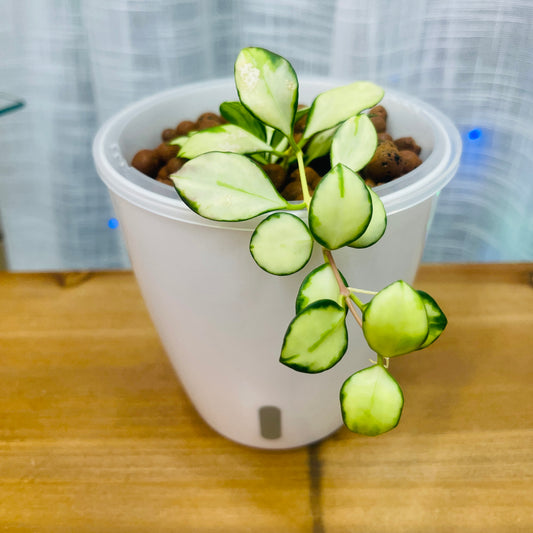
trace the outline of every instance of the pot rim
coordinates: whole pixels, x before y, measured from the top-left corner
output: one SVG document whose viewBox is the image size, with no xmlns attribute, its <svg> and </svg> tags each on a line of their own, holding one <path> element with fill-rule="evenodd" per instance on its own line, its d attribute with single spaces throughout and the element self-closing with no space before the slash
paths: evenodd
<svg viewBox="0 0 533 533">
<path fill-rule="evenodd" d="M 193 224 L 248 231 L 256 227 L 257 221 L 232 223 L 207 220 L 191 211 L 179 197 L 175 190 L 146 176 L 129 165 L 122 154 L 118 140 L 132 118 L 168 100 L 204 91 L 228 90 L 228 83 L 234 87 L 234 78 L 221 78 L 187 84 L 162 91 L 129 105 L 108 119 L 98 130 L 93 143 L 93 157 L 98 174 L 110 190 L 134 205 L 165 217 Z M 380 196 L 389 215 L 410 208 L 439 193 L 455 174 L 459 164 L 462 146 L 460 134 L 449 118 L 433 106 L 406 93 L 385 87 L 384 105 L 393 101 L 400 103 L 418 120 L 425 120 L 433 135 L 433 148 L 421 165 L 409 173 L 388 183 L 375 187 L 374 191 Z M 300 86 L 317 86 L 318 92 L 348 83 L 347 80 L 334 80 L 323 77 L 301 77 Z M 296 216 L 305 217 L 305 211 L 292 211 Z"/>
</svg>

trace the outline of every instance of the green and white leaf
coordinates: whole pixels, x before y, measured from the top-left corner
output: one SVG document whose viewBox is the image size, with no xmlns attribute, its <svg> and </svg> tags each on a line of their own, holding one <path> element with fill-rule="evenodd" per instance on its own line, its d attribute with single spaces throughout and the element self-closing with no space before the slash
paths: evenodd
<svg viewBox="0 0 533 533">
<path fill-rule="evenodd" d="M 308 165 L 312 161 L 327 154 L 331 148 L 334 135 L 337 130 L 337 126 L 318 133 L 314 135 L 307 145 L 304 158 L 305 164 Z"/>
<path fill-rule="evenodd" d="M 285 336 L 281 353 L 280 362 L 298 371 L 309 373 L 317 373 L 328 369 L 335 365 L 343 356 L 347 348 L 348 336 L 345 321 L 345 310 L 335 302 L 330 300 L 318 300 L 309 305 L 299 314 L 291 322 Z"/>
<path fill-rule="evenodd" d="M 385 232 L 387 225 L 387 217 L 385 208 L 379 196 L 370 188 L 368 188 L 372 202 L 372 214 L 370 222 L 368 226 L 362 235 L 354 241 L 351 242 L 347 245 L 354 248 L 365 248 L 370 246 L 379 241 Z"/>
<path fill-rule="evenodd" d="M 343 122 L 350 117 L 357 115 L 364 110 L 374 106 L 383 98 L 384 92 L 382 88 L 370 82 L 364 81 L 360 81 L 344 86 L 332 89 L 318 95 L 312 104 L 304 133 L 304 138 L 309 139 L 316 133 L 330 128 Z"/>
<path fill-rule="evenodd" d="M 406 283 L 400 280 L 393 283 L 378 292 L 366 306 L 363 313 L 363 332 L 369 346 L 379 354 L 385 357 L 392 357 L 411 352 L 419 348 L 426 338 L 428 334 L 429 323 L 424 302 L 418 293 Z"/>
<path fill-rule="evenodd" d="M 313 239 L 305 223 L 299 218 L 289 213 L 274 213 L 261 222 L 257 227 L 252 235 L 250 243 L 250 251 L 257 264 L 267 272 L 277 275 L 288 275 L 300 270 L 310 259 L 313 246 Z"/>
<path fill-rule="evenodd" d="M 266 137 L 265 126 L 254 116 L 247 109 L 241 102 L 237 101 L 231 102 L 224 102 L 219 106 L 220 113 L 227 121 L 244 129 L 263 141 L 267 141 Z"/>
<path fill-rule="evenodd" d="M 372 158 L 377 147 L 378 141 L 376 129 L 366 114 L 361 114 L 350 118 L 343 122 L 334 135 L 331 146 L 331 166 L 341 163 L 356 172 L 363 168 Z"/>
<path fill-rule="evenodd" d="M 299 313 L 312 303 L 319 300 L 326 299 L 334 301 L 345 308 L 345 304 L 344 298 L 340 295 L 340 290 L 333 271 L 329 263 L 325 263 L 309 273 L 303 281 L 300 287 L 296 300 L 296 313 Z M 339 271 L 343 282 L 347 287 L 347 282 Z"/>
<path fill-rule="evenodd" d="M 173 181 L 179 195 L 188 206 L 198 214 L 206 218 L 223 221 L 235 221 L 246 220 L 270 211 L 294 208 L 277 191 L 261 168 L 245 156 L 231 153 L 209 152 L 189 161 L 175 174 L 170 176 Z"/>
<path fill-rule="evenodd" d="M 180 147 L 186 142 L 187 142 L 192 135 L 183 135 L 185 136 L 180 136 L 173 139 L 168 143 L 171 145 L 179 145 Z M 194 133 L 198 133 L 196 132 L 191 132 L 191 134 Z"/>
<path fill-rule="evenodd" d="M 423 291 L 419 290 L 417 291 L 423 302 L 428 317 L 429 325 L 429 329 L 427 337 L 419 347 L 419 349 L 425 348 L 434 342 L 440 335 L 447 326 L 447 318 L 435 300 L 430 295 Z"/>
<path fill-rule="evenodd" d="M 341 411 L 344 423 L 348 429 L 356 433 L 368 436 L 376 436 L 384 433 L 396 427 L 400 419 L 404 402 L 403 394 L 398 384 L 390 374 L 381 365 L 375 365 L 355 373 L 344 382 L 340 392 Z"/>
<path fill-rule="evenodd" d="M 261 152 L 268 152 L 272 151 L 272 147 L 264 141 L 239 126 L 232 124 L 225 124 L 198 132 L 187 138 L 186 142 L 181 146 L 178 156 L 183 158 L 192 159 L 206 153 L 215 151 L 222 152 L 228 152 L 242 154 L 249 154 Z"/>
<path fill-rule="evenodd" d="M 353 241 L 363 234 L 371 220 L 372 210 L 372 203 L 370 194 L 363 180 L 356 174 L 348 168 L 339 164 L 327 173 L 322 179 L 315 190 L 309 207 L 309 223 L 311 232 L 317 241 L 323 246 L 329 249 L 337 249 Z"/>
<path fill-rule="evenodd" d="M 279 130 L 287 136 L 291 136 L 298 100 L 298 82 L 296 74 L 292 66 L 286 59 L 263 48 L 249 47 L 240 51 L 235 64 L 235 81 L 240 100 L 249 111 L 267 125 Z"/>
</svg>

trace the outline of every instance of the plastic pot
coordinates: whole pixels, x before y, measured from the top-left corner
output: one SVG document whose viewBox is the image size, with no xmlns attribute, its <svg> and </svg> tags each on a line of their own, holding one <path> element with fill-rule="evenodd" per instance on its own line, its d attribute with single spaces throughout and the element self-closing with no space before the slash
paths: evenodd
<svg viewBox="0 0 533 533">
<path fill-rule="evenodd" d="M 324 438 L 342 426 L 338 390 L 349 375 L 368 365 L 373 355 L 354 321 L 349 319 L 349 348 L 343 359 L 329 371 L 314 375 L 301 374 L 279 363 L 279 355 L 284 334 L 294 314 L 295 295 L 304 276 L 322 261 L 318 245 L 308 266 L 300 273 L 284 277 L 271 276 L 257 267 L 248 251 L 250 236 L 259 219 L 238 223 L 222 223 L 203 219 L 186 207 L 172 187 L 153 181 L 128 165 L 136 151 L 159 145 L 161 130 L 207 111 L 216 111 L 223 100 L 237 100 L 232 78 L 189 85 L 166 91 L 131 105 L 103 124 L 94 141 L 93 154 L 98 173 L 107 186 L 126 242 L 134 272 L 155 327 L 187 395 L 205 421 L 220 434 L 248 446 L 277 449 L 302 446 Z M 434 108 L 407 95 L 387 90 L 383 103 L 389 112 L 388 128 L 394 137 L 413 136 L 422 148 L 423 164 L 412 172 L 377 189 L 390 217 L 386 234 L 375 246 L 362 250 L 346 248 L 334 252 L 337 264 L 351 285 L 376 291 L 399 278 L 411 283 L 416 274 L 437 195 L 456 172 L 461 150 L 460 136 L 450 121 Z M 319 92 L 344 84 L 324 79 L 302 80 L 299 100 L 308 104 Z"/>
</svg>

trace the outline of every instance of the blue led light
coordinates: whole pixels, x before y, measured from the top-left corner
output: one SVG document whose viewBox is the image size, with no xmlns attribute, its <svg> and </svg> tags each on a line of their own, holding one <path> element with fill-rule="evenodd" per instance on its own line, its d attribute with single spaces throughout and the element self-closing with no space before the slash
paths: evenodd
<svg viewBox="0 0 533 533">
<path fill-rule="evenodd" d="M 110 218 L 108 221 L 108 226 L 110 229 L 114 229 L 118 228 L 119 224 L 119 221 L 115 218 Z"/>
<path fill-rule="evenodd" d="M 482 130 L 478 128 L 474 128 L 468 132 L 468 136 L 469 140 L 477 140 L 481 138 L 482 134 Z"/>
</svg>

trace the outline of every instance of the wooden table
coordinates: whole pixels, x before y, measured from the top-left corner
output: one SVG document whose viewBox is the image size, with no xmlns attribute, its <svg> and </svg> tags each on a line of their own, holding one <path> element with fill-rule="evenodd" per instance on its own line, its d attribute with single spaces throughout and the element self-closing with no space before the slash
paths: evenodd
<svg viewBox="0 0 533 533">
<path fill-rule="evenodd" d="M 415 286 L 430 292 L 446 311 L 451 324 L 441 339 L 423 353 L 396 359 L 391 370 L 403 386 L 406 403 L 400 427 L 382 437 L 364 438 L 342 429 L 328 440 L 303 449 L 280 452 L 257 451 L 229 442 L 207 427 L 189 404 L 167 360 L 146 311 L 131 273 L 94 273 L 84 282 L 65 288 L 53 274 L 0 274 L 0 530 L 42 532 L 379 532 L 533 532 L 533 265 L 423 266 Z"/>
</svg>

